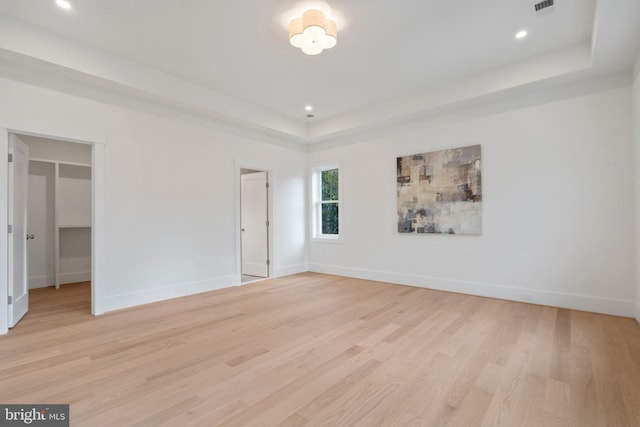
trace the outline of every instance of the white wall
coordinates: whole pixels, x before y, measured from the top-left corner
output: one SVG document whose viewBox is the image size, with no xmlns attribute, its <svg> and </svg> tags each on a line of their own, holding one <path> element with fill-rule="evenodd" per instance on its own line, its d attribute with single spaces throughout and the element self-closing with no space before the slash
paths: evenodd
<svg viewBox="0 0 640 427">
<path fill-rule="evenodd" d="M 631 120 L 631 90 L 626 87 L 475 118 L 409 125 L 371 138 L 364 143 L 311 153 L 310 166 L 339 160 L 343 166 L 342 244 L 310 242 L 311 270 L 489 296 L 631 316 L 634 311 L 634 259 L 633 174 Z M 401 235 L 397 233 L 396 194 L 396 157 L 471 144 L 482 144 L 483 202 L 483 236 Z"/>
<path fill-rule="evenodd" d="M 59 276 L 60 284 L 77 283 L 91 280 L 91 228 L 86 227 L 80 228 L 60 228 L 60 234 L 59 263 Z"/>
<path fill-rule="evenodd" d="M 70 165 L 62 163 L 59 166 L 56 199 L 58 218 L 58 225 L 66 227 L 73 226 L 90 226 L 92 221 L 91 216 L 91 168 L 77 165 Z"/>
<path fill-rule="evenodd" d="M 634 311 L 635 289 L 633 191 L 631 116 L 632 91 L 627 87 L 456 122 L 414 125 L 390 130 L 363 143 L 309 154 L 275 146 L 192 119 L 149 114 L 84 99 L 0 78 L 0 127 L 70 139 L 106 142 L 104 284 L 101 304 L 105 311 L 240 283 L 237 267 L 237 203 L 234 185 L 238 165 L 273 170 L 275 248 L 273 258 L 276 276 L 306 270 L 311 257 L 313 270 L 541 303 L 631 316 Z M 395 160 L 397 156 L 478 143 L 483 145 L 484 234 L 479 237 L 396 234 Z M 343 168 L 343 239 L 341 244 L 311 243 L 306 250 L 307 190 L 308 165 L 339 161 Z M 633 92 L 638 97 L 637 79 Z"/>
<path fill-rule="evenodd" d="M 636 268 L 636 300 L 635 317 L 640 323 L 640 55 L 639 53 L 634 72 L 633 95 L 633 122 L 634 136 L 635 158 L 634 164 L 635 166 L 635 191 L 634 191 L 636 203 L 635 215 L 636 221 L 636 256 L 635 260 Z"/>
<path fill-rule="evenodd" d="M 0 127 L 71 140 L 105 141 L 105 222 L 104 273 L 101 305 L 105 311 L 240 283 L 235 257 L 237 241 L 235 187 L 236 162 L 273 171 L 274 214 L 273 223 L 275 236 L 273 260 L 275 275 L 308 270 L 308 261 L 305 243 L 306 218 L 300 212 L 305 210 L 305 153 L 265 144 L 255 139 L 226 132 L 209 124 L 171 114 L 160 116 L 100 103 L 0 78 Z"/>
</svg>

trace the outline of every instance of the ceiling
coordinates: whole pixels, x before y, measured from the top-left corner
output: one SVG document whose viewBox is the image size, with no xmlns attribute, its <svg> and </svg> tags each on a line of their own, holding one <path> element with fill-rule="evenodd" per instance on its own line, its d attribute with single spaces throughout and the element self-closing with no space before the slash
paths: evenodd
<svg viewBox="0 0 640 427">
<path fill-rule="evenodd" d="M 46 71 L 48 76 L 62 76 L 222 121 L 282 135 L 304 143 L 316 142 L 356 129 L 360 129 L 505 90 L 565 76 L 581 79 L 632 68 L 639 48 L 640 7 L 637 0 L 555 0 L 554 12 L 538 17 L 533 11 L 534 0 L 412 0 L 398 1 L 378 0 L 320 1 L 262 0 L 213 1 L 209 0 L 70 0 L 73 6 L 69 12 L 56 7 L 54 0 L 0 0 L 0 61 Z M 326 10 L 338 23 L 338 46 L 317 56 L 308 56 L 288 44 L 286 23 L 307 6 Z M 313 105 L 315 118 L 306 118 L 305 105 Z M 515 32 L 526 28 L 527 38 L 516 41 Z"/>
</svg>

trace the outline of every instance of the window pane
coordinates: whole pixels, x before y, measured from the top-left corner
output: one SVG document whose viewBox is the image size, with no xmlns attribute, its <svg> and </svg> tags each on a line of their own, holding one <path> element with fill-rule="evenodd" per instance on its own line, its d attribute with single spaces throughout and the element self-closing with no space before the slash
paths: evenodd
<svg viewBox="0 0 640 427">
<path fill-rule="evenodd" d="M 322 234 L 339 235 L 338 213 L 339 209 L 337 203 L 322 203 L 322 216 L 321 220 L 322 230 Z"/>
<path fill-rule="evenodd" d="M 321 172 L 322 179 L 321 180 L 321 195 L 322 201 L 329 201 L 338 200 L 338 187 L 339 189 L 338 181 L 339 173 L 338 169 L 333 169 L 329 170 L 325 170 Z"/>
</svg>

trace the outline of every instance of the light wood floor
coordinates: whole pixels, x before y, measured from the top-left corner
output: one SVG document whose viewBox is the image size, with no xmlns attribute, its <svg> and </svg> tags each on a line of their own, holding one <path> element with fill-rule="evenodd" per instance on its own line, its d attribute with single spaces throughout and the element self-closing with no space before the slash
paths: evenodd
<svg viewBox="0 0 640 427">
<path fill-rule="evenodd" d="M 7 335 L 0 338 L 0 403 L 70 403 L 72 426 L 213 426 L 395 426 L 640 426 L 640 328 L 635 320 L 311 273 L 307 273 L 110 313 L 100 317 L 89 316 L 89 286 L 74 286 L 32 292 L 32 311 Z"/>
</svg>

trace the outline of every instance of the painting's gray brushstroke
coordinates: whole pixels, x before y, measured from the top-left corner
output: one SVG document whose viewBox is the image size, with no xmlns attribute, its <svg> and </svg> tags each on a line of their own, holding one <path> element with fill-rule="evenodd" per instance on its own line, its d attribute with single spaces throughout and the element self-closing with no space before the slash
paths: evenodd
<svg viewBox="0 0 640 427">
<path fill-rule="evenodd" d="M 480 235 L 482 230 L 481 152 L 481 145 L 464 147 L 412 155 L 397 158 L 397 182 L 398 228 L 399 233 L 435 233 Z"/>
</svg>

